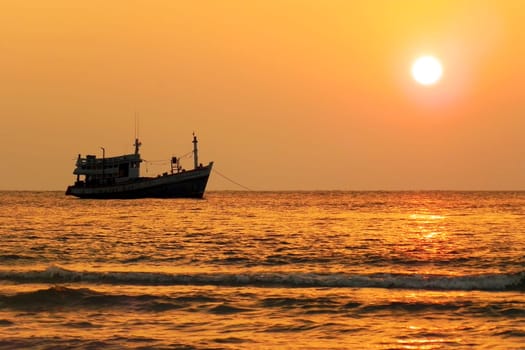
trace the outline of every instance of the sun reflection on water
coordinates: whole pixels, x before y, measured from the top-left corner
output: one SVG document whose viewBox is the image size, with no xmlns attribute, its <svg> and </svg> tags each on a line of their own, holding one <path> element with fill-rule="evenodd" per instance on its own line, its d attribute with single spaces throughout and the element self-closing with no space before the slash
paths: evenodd
<svg viewBox="0 0 525 350">
<path fill-rule="evenodd" d="M 392 254 L 394 258 L 412 262 L 415 264 L 430 264 L 428 273 L 433 273 L 432 268 L 432 264 L 443 264 L 455 258 L 456 252 L 456 245 L 448 231 L 447 217 L 445 215 L 430 213 L 412 213 L 406 214 L 402 231 L 404 233 L 392 238 L 396 240 L 391 242 Z"/>
</svg>

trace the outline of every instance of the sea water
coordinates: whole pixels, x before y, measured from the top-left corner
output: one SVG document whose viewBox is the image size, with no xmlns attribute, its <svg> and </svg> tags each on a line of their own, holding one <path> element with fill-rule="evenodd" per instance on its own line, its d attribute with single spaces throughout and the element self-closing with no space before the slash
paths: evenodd
<svg viewBox="0 0 525 350">
<path fill-rule="evenodd" d="M 20 348 L 131 349 L 418 349 L 525 349 L 525 192 L 208 192 L 204 200 L 81 200 L 56 192 L 0 192 L 0 349 Z"/>
</svg>

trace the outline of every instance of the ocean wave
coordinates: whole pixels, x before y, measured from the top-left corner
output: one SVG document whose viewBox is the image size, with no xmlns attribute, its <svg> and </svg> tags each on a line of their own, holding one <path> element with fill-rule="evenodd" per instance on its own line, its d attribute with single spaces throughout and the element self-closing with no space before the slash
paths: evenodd
<svg viewBox="0 0 525 350">
<path fill-rule="evenodd" d="M 468 290 L 491 291 L 525 290 L 525 272 L 513 273 L 465 275 L 459 276 L 436 275 L 430 274 L 401 274 L 385 273 L 363 274 L 349 274 L 339 273 L 327 274 L 284 272 L 280 273 L 276 272 L 260 273 L 253 272 L 239 273 L 197 273 L 179 274 L 148 272 L 112 272 L 78 271 L 70 270 L 55 266 L 51 266 L 44 270 L 38 271 L 0 271 L 0 280 L 11 281 L 19 283 L 85 283 L 131 285 L 204 285 L 227 286 L 244 286 L 304 288 L 313 287 L 411 289 L 434 290 Z"/>
<path fill-rule="evenodd" d="M 126 312 L 162 313 L 172 311 L 224 316 L 256 312 L 266 310 L 271 313 L 278 312 L 298 312 L 305 315 L 318 314 L 336 314 L 345 315 L 350 314 L 354 317 L 395 312 L 422 313 L 457 313 L 463 316 L 467 315 L 496 318 L 500 317 L 525 317 L 523 303 L 517 300 L 495 299 L 489 302 L 477 302 L 460 298 L 425 298 L 421 300 L 408 299 L 382 300 L 354 299 L 351 294 L 342 297 L 338 294 L 319 297 L 302 295 L 296 296 L 280 296 L 274 295 L 245 299 L 230 295 L 212 295 L 205 290 L 186 292 L 184 296 L 178 293 L 168 294 L 130 294 L 125 291 L 103 292 L 84 287 L 79 288 L 60 286 L 8 294 L 0 294 L 0 310 L 14 310 L 28 312 L 48 312 L 52 311 L 77 313 L 83 310 L 120 310 Z M 99 328 L 97 322 L 79 321 L 67 321 L 62 325 L 67 328 L 78 329 Z M 0 326 L 9 327 L 16 323 L 16 317 L 11 320 L 0 320 Z M 274 333 L 280 330 L 272 329 Z"/>
<path fill-rule="evenodd" d="M 129 295 L 109 294 L 92 290 L 88 288 L 73 288 L 62 286 L 54 286 L 49 288 L 26 292 L 22 292 L 11 295 L 0 295 L 0 308 L 6 308 L 30 311 L 39 311 L 55 309 L 74 308 L 114 308 L 123 307 L 129 309 L 153 311 L 164 311 L 181 308 L 183 304 L 174 299 L 173 300 L 153 295 Z"/>
<path fill-rule="evenodd" d="M 20 260 L 35 260 L 35 257 L 30 256 L 21 254 L 0 254 L 0 261 L 5 262 Z"/>
</svg>

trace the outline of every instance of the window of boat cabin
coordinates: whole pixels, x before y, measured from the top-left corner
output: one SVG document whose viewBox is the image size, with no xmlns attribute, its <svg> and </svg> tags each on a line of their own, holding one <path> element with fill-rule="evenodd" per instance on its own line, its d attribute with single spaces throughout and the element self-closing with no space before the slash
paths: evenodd
<svg viewBox="0 0 525 350">
<path fill-rule="evenodd" d="M 129 175 L 129 164 L 127 163 L 121 163 L 119 166 L 119 177 L 128 177 Z"/>
</svg>

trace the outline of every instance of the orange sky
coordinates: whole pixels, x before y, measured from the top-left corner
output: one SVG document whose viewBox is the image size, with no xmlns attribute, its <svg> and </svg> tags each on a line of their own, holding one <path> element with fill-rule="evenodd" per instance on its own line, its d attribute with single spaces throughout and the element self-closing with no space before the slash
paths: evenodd
<svg viewBox="0 0 525 350">
<path fill-rule="evenodd" d="M 81 1 L 29 0 L 4 3 L 0 15 L 0 109 L 1 189 L 62 190 L 74 181 L 72 171 L 77 153 L 101 155 L 101 145 L 108 156 L 133 152 L 134 117 L 139 114 L 143 159 L 162 160 L 191 151 L 191 132 L 198 132 L 202 162 L 214 160 L 218 171 L 255 190 L 380 190 L 457 189 L 472 190 L 525 189 L 525 12 L 522 1 L 400 1 L 244 1 Z M 410 75 L 410 63 L 421 54 L 435 54 L 444 64 L 444 78 L 436 85 L 427 88 L 414 83 Z M 216 174 L 212 174 L 209 189 L 240 189 Z M 165 169 L 142 165 L 142 175 L 153 175 Z"/>
</svg>

